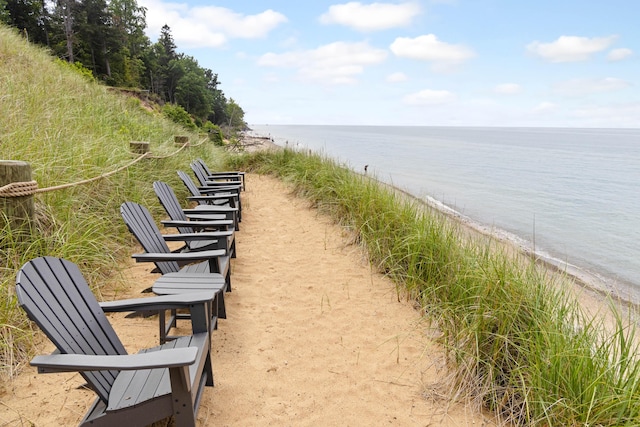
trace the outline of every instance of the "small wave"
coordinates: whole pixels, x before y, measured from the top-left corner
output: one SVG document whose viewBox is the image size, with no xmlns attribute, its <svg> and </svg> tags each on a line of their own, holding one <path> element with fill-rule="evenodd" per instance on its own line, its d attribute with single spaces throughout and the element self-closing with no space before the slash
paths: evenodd
<svg viewBox="0 0 640 427">
<path fill-rule="evenodd" d="M 552 270 L 565 274 L 581 286 L 604 295 L 611 295 L 618 299 L 634 305 L 640 305 L 640 291 L 632 284 L 623 285 L 621 281 L 605 276 L 570 263 L 563 259 L 559 258 L 540 248 L 536 247 L 534 243 L 506 230 L 478 222 L 464 215 L 455 209 L 428 195 L 423 197 L 423 201 L 429 206 L 453 218 L 462 224 L 482 234 L 513 246 L 517 250 L 527 256 L 533 256 L 537 262 Z"/>
</svg>

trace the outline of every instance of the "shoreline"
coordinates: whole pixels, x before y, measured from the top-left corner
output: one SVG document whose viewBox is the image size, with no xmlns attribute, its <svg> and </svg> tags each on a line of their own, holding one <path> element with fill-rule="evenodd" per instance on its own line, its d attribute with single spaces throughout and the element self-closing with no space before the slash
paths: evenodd
<svg viewBox="0 0 640 427">
<path fill-rule="evenodd" d="M 525 258 L 535 258 L 535 263 L 545 269 L 552 275 L 559 278 L 563 285 L 572 287 L 578 302 L 592 314 L 611 311 L 605 306 L 609 298 L 618 309 L 624 309 L 626 313 L 640 313 L 640 301 L 629 294 L 627 296 L 621 295 L 620 290 L 611 288 L 607 281 L 584 269 L 553 257 L 541 251 L 535 251 L 528 248 L 525 241 L 518 236 L 505 230 L 490 227 L 464 215 L 452 208 L 430 197 L 423 199 L 406 190 L 370 177 L 380 184 L 399 192 L 425 206 L 435 210 L 466 230 L 476 234 L 468 237 L 473 239 L 482 238 L 493 240 L 513 251 L 519 256 Z M 640 321 L 637 314 L 633 314 L 636 322 Z"/>
<path fill-rule="evenodd" d="M 582 301 L 590 310 L 603 305 L 610 298 L 618 308 L 623 308 L 628 311 L 640 311 L 640 291 L 631 292 L 629 285 L 627 293 L 617 288 L 606 277 L 598 275 L 578 266 L 561 260 L 543 251 L 530 249 L 527 241 L 508 231 L 489 226 L 466 216 L 430 196 L 423 198 L 419 197 L 404 189 L 382 181 L 372 176 L 362 174 L 351 169 L 353 173 L 360 174 L 374 180 L 378 183 L 399 192 L 423 205 L 436 210 L 464 228 L 472 231 L 480 237 L 490 238 L 510 247 L 521 256 L 528 258 L 535 257 L 535 262 L 556 276 L 561 276 L 562 281 L 579 288 L 586 301 Z M 242 139 L 249 142 L 250 151 L 258 151 L 262 149 L 284 149 L 285 147 L 275 144 L 272 137 L 260 135 L 251 130 L 244 134 Z"/>
<path fill-rule="evenodd" d="M 614 301 L 617 307 L 636 311 L 640 311 L 640 291 L 632 292 L 624 292 L 613 285 L 612 280 L 581 267 L 562 260 L 542 250 L 537 250 L 529 248 L 529 242 L 508 231 L 487 225 L 468 217 L 430 197 L 425 201 L 405 190 L 399 190 L 420 202 L 442 213 L 466 228 L 472 230 L 480 235 L 497 241 L 509 246 L 521 256 L 529 259 L 534 258 L 536 263 L 555 275 L 560 275 L 562 280 L 593 294 L 591 298 L 596 299 L 598 304 L 602 304 L 609 298 Z M 597 296 L 605 299 L 605 301 L 598 300 Z M 595 302 L 591 302 L 587 305 L 593 306 Z"/>
<path fill-rule="evenodd" d="M 275 144 L 272 138 L 267 136 L 252 135 L 248 134 L 253 131 L 246 131 L 241 134 L 239 141 L 238 147 L 240 151 L 248 152 L 252 152 L 264 150 L 281 149 L 283 148 L 276 144 Z"/>
<path fill-rule="evenodd" d="M 577 286 L 606 298 L 610 297 L 617 303 L 629 308 L 640 309 L 640 292 L 630 292 L 624 293 L 614 287 L 607 278 L 570 263 L 564 261 L 549 254 L 542 250 L 536 250 L 529 247 L 529 242 L 510 232 L 482 223 L 464 215 L 452 208 L 434 199 L 430 196 L 423 200 L 406 190 L 391 186 L 395 189 L 402 192 L 416 200 L 444 214 L 464 227 L 472 230 L 478 234 L 510 246 L 520 255 L 527 258 L 535 257 L 535 262 L 555 274 L 559 274 L 571 280 Z M 383 185 L 390 185 L 379 181 Z"/>
</svg>

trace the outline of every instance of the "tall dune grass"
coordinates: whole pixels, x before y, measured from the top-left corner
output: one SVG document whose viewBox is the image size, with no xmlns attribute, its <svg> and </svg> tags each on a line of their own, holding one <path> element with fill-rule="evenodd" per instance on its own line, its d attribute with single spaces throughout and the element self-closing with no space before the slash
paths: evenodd
<svg viewBox="0 0 640 427">
<path fill-rule="evenodd" d="M 131 162 L 136 157 L 129 152 L 130 141 L 149 141 L 153 157 L 170 156 L 178 149 L 173 140 L 174 135 L 188 135 L 195 146 L 200 140 L 198 136 L 164 119 L 161 114 L 143 107 L 138 100 L 112 93 L 106 87 L 88 80 L 57 62 L 43 50 L 30 45 L 12 30 L 0 25 L 0 159 L 28 161 L 40 188 L 72 183 L 109 173 Z M 118 281 L 118 272 L 129 257 L 133 241 L 120 216 L 119 207 L 124 201 L 130 200 L 142 203 L 158 216 L 162 211 L 152 189 L 153 180 L 162 180 L 170 183 L 183 201 L 187 194 L 175 171 L 179 169 L 188 170 L 190 161 L 201 156 L 213 167 L 220 166 L 223 154 L 208 141 L 201 145 L 185 149 L 170 157 L 144 159 L 130 167 L 107 178 L 71 188 L 35 195 L 36 219 L 28 232 L 13 230 L 0 217 L 0 377 L 11 376 L 26 360 L 32 349 L 33 332 L 23 312 L 17 307 L 13 291 L 16 273 L 23 263 L 36 256 L 49 255 L 64 257 L 79 264 L 91 284 L 100 292 L 99 285 Z"/>
<path fill-rule="evenodd" d="M 453 392 L 465 395 L 515 425 L 552 426 L 599 426 L 640 425 L 640 368 L 635 326 L 611 305 L 609 316 L 616 320 L 612 326 L 602 317 L 586 314 L 571 291 L 569 278 L 554 274 L 488 237 L 474 238 L 456 222 L 397 191 L 353 172 L 319 155 L 286 150 L 236 156 L 227 167 L 242 168 L 260 173 L 273 174 L 290 183 L 298 194 L 307 198 L 341 224 L 351 229 L 368 253 L 371 262 L 395 281 L 400 292 L 417 301 L 440 335 L 448 356 Z"/>
</svg>

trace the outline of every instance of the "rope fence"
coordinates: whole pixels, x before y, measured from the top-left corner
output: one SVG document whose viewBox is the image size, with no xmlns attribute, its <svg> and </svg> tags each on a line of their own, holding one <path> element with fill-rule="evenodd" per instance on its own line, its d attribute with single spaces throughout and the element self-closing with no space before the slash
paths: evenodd
<svg viewBox="0 0 640 427">
<path fill-rule="evenodd" d="M 73 183 L 70 183 L 36 190 L 35 193 L 42 193 L 64 189 L 79 185 L 88 183 L 109 177 L 129 167 L 138 162 L 147 156 L 147 152 L 127 164 L 115 170 L 98 176 Z"/>
<path fill-rule="evenodd" d="M 56 186 L 44 188 L 38 188 L 38 181 L 14 182 L 0 187 L 0 197 L 10 198 L 30 196 L 36 194 L 54 191 L 68 188 L 89 183 L 95 181 L 106 178 L 126 169 L 145 158 L 156 159 L 164 159 L 172 157 L 176 155 L 189 146 L 193 147 L 197 147 L 203 144 L 207 140 L 203 140 L 197 144 L 191 145 L 186 141 L 179 149 L 172 153 L 164 156 L 152 156 L 150 152 L 145 153 L 139 156 L 132 161 L 110 172 L 91 178 L 72 183 L 64 184 Z"/>
<path fill-rule="evenodd" d="M 163 156 L 149 156 L 149 158 L 156 159 L 163 159 L 175 156 L 176 155 L 184 149 L 189 146 L 194 147 L 196 147 L 204 143 L 204 140 L 199 143 L 195 145 L 190 145 L 190 143 L 189 142 L 185 142 L 178 150 L 173 153 Z"/>
</svg>

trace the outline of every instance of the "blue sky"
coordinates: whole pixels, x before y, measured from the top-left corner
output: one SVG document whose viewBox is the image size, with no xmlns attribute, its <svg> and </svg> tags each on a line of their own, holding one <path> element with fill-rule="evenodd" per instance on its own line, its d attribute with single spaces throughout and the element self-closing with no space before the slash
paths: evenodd
<svg viewBox="0 0 640 427">
<path fill-rule="evenodd" d="M 200 65 L 218 73 L 224 94 L 240 103 L 249 124 L 336 124 L 359 125 L 631 127 L 640 127 L 640 24 L 640 0 L 439 0 L 359 2 L 313 0 L 303 1 L 285 0 L 267 1 L 139 0 L 139 4 L 147 8 L 147 34 L 155 42 L 163 24 L 169 25 L 179 51 L 195 57 Z"/>
</svg>

